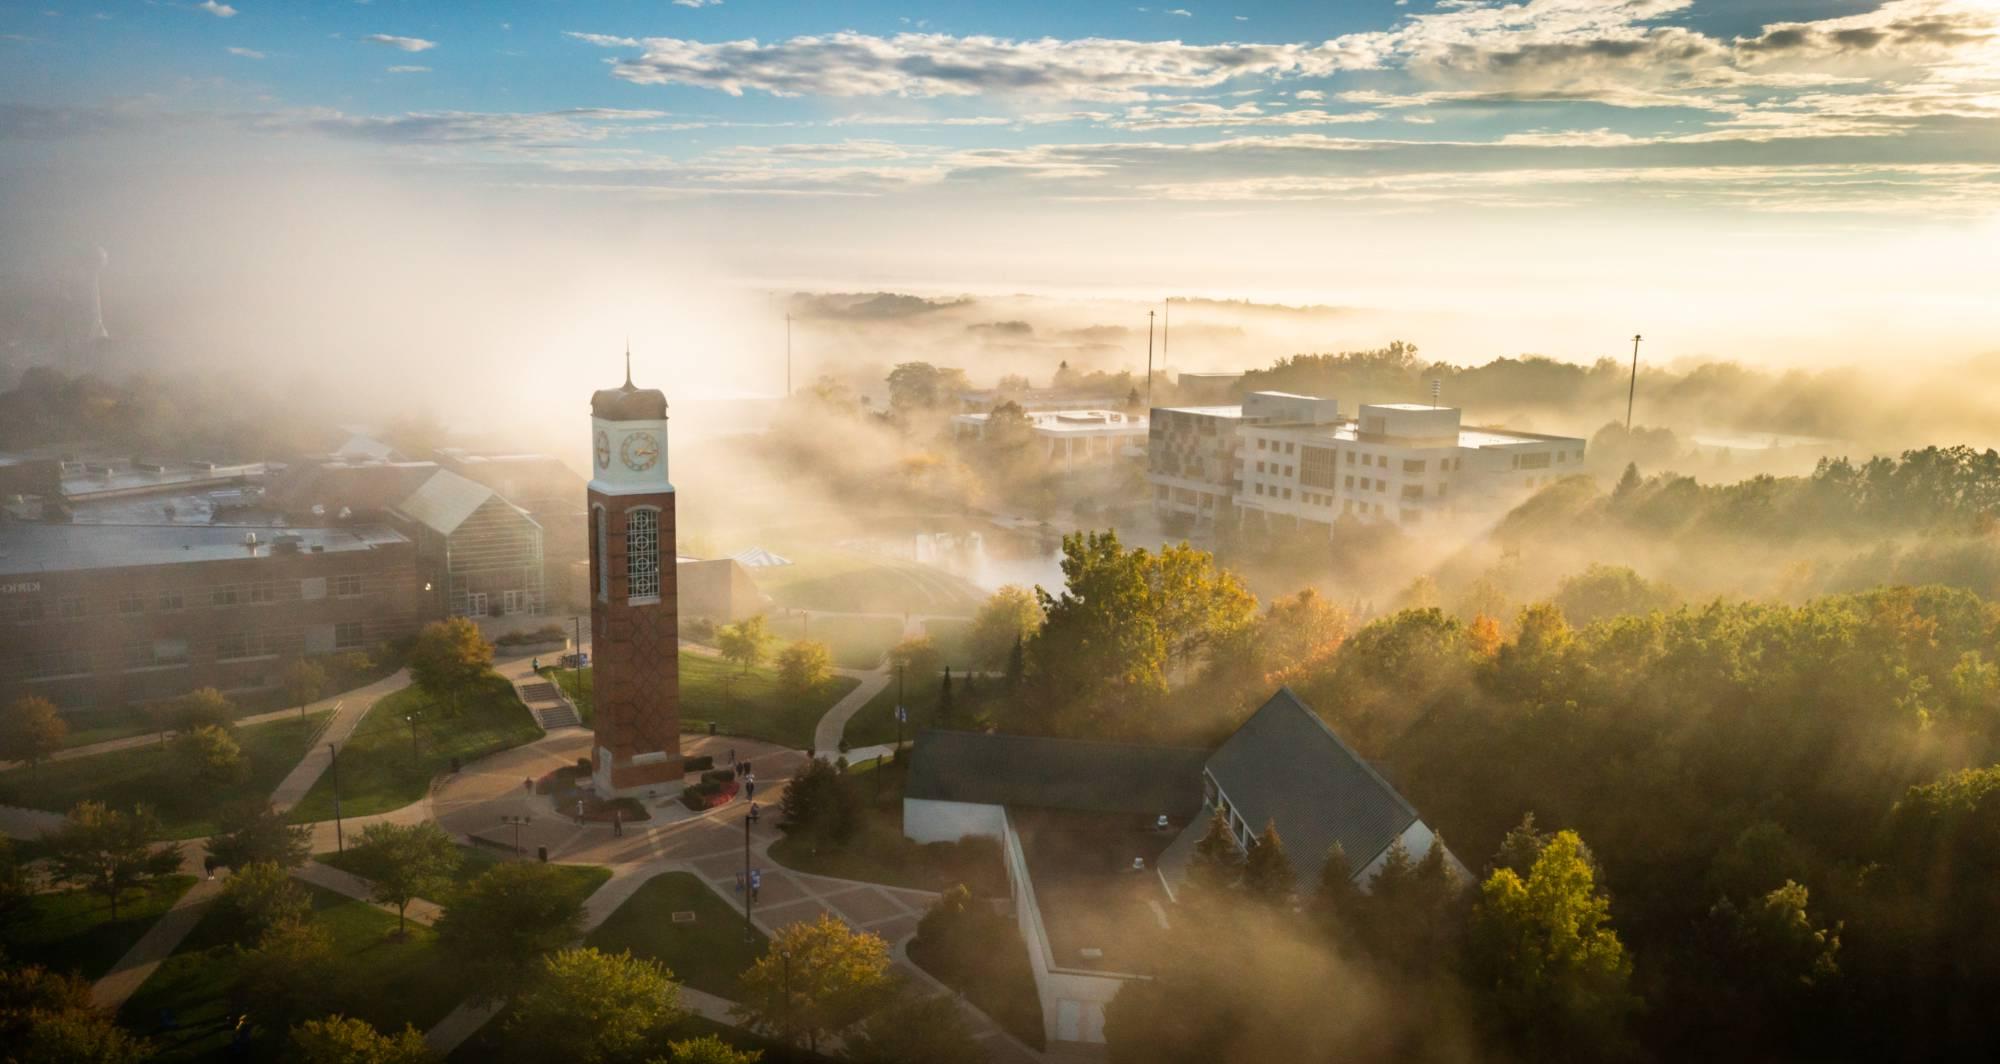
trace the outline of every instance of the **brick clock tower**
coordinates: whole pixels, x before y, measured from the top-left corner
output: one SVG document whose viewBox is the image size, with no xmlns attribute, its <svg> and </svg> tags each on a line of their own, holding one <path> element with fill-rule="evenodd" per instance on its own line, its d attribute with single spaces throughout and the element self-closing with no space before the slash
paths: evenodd
<svg viewBox="0 0 2000 1064">
<path fill-rule="evenodd" d="M 629 352 L 624 386 L 595 392 L 592 401 L 594 475 L 588 486 L 594 699 L 593 782 L 599 797 L 633 796 L 678 789 L 684 774 L 680 745 L 674 489 L 668 478 L 667 403 L 661 390 L 636 388 L 631 380 Z"/>
</svg>

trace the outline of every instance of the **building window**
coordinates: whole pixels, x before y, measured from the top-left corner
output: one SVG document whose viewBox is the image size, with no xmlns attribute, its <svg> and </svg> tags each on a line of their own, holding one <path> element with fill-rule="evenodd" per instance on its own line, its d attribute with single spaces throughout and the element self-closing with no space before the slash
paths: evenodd
<svg viewBox="0 0 2000 1064">
<path fill-rule="evenodd" d="M 336 596 L 344 598 L 360 596 L 363 592 L 363 584 L 362 577 L 357 574 L 335 576 L 334 587 Z"/>
<path fill-rule="evenodd" d="M 250 657 L 250 633 L 229 633 L 218 637 L 216 647 L 216 660 L 229 660 Z"/>
<path fill-rule="evenodd" d="M 186 640 L 178 639 L 142 640 L 126 644 L 123 649 L 123 660 L 126 668 L 133 669 L 180 665 L 186 664 L 188 656 Z"/>
<path fill-rule="evenodd" d="M 254 603 L 269 603 L 276 600 L 276 584 L 268 582 L 259 582 L 248 585 L 248 596 L 250 601 Z"/>
<path fill-rule="evenodd" d="M 60 618 L 70 619 L 81 618 L 84 614 L 84 601 L 80 595 L 69 595 L 58 598 L 58 614 Z"/>
<path fill-rule="evenodd" d="M 628 598 L 657 598 L 660 594 L 660 564 L 658 531 L 660 513 L 657 509 L 641 508 L 629 511 L 626 516 L 626 549 L 628 573 Z"/>
<path fill-rule="evenodd" d="M 1410 500 L 1421 500 L 1424 496 L 1424 486 L 1420 484 L 1404 485 L 1401 492 L 1402 498 Z"/>
<path fill-rule="evenodd" d="M 1406 459 L 1403 463 L 1403 472 L 1406 474 L 1421 474 L 1425 472 L 1427 464 L 1425 460 L 1410 460 Z"/>
<path fill-rule="evenodd" d="M 158 597 L 158 609 L 163 612 L 171 612 L 178 611 L 184 608 L 184 601 L 182 593 L 178 591 L 162 591 Z"/>
<path fill-rule="evenodd" d="M 1348 490 L 1354 490 L 1355 486 L 1355 477 L 1352 475 L 1344 475 L 1344 487 Z"/>
<path fill-rule="evenodd" d="M 1345 452 L 1346 458 L 1346 463 L 1349 465 L 1354 465 L 1356 461 L 1356 452 L 1350 450 Z"/>
<path fill-rule="evenodd" d="M 1282 491 L 1282 497 L 1288 501 L 1292 498 L 1292 488 L 1284 488 Z"/>
<path fill-rule="evenodd" d="M 1267 441 L 1261 437 L 1256 439 L 1257 449 L 1262 450 L 1267 449 Z"/>
<path fill-rule="evenodd" d="M 236 605 L 241 600 L 241 590 L 238 586 L 230 585 L 223 585 L 211 590 L 211 605 L 220 607 Z"/>
<path fill-rule="evenodd" d="M 593 567 L 597 582 L 597 598 L 602 601 L 608 601 L 607 514 L 602 506 L 592 508 L 593 540 L 592 553 Z"/>
<path fill-rule="evenodd" d="M 1256 464 L 1256 471 L 1261 474 L 1266 471 L 1266 463 L 1262 461 L 1258 461 Z"/>
<path fill-rule="evenodd" d="M 1291 442 L 1286 442 L 1284 446 L 1284 453 L 1289 454 L 1294 453 L 1295 444 Z"/>
<path fill-rule="evenodd" d="M 1518 467 L 1524 469 L 1542 469 L 1549 468 L 1551 464 L 1551 457 L 1549 452 L 1542 452 L 1538 453 L 1520 455 Z"/>
<path fill-rule="evenodd" d="M 121 614 L 136 614 L 144 612 L 144 599 L 137 592 L 127 591 L 121 595 L 118 605 L 118 609 Z"/>
<path fill-rule="evenodd" d="M 336 649 L 341 650 L 359 649 L 365 646 L 365 636 L 363 622 L 341 622 L 334 625 L 334 644 Z"/>
<path fill-rule="evenodd" d="M 1265 489 L 1263 483 L 1258 483 L 1254 485 L 1254 493 L 1261 496 L 1265 493 Z"/>
</svg>

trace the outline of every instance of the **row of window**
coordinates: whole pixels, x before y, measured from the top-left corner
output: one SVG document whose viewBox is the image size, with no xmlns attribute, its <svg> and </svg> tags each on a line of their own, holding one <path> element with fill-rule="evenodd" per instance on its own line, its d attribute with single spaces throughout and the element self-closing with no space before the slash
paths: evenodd
<svg viewBox="0 0 2000 1064">
<path fill-rule="evenodd" d="M 184 638 L 131 640 L 120 647 L 120 665 L 128 670 L 186 666 L 191 661 L 189 641 Z M 23 674 L 26 679 L 42 679 L 88 674 L 93 670 L 87 651 L 75 646 L 67 646 L 24 654 Z M 224 634 L 216 638 L 214 659 L 223 662 L 276 656 L 286 649 L 285 639 L 270 631 L 247 631 Z M 344 622 L 333 625 L 333 648 L 339 651 L 357 650 L 366 647 L 365 628 L 363 622 Z"/>
<path fill-rule="evenodd" d="M 190 600 L 213 607 L 273 603 L 292 587 L 290 581 L 262 581 L 210 587 L 205 593 L 186 589 L 167 589 L 155 593 L 129 589 L 121 593 L 115 606 L 120 615 L 137 615 L 152 611 L 169 613 L 187 609 Z M 329 583 L 334 597 L 345 598 L 360 597 L 364 592 L 364 578 L 356 573 L 330 578 L 309 578 L 298 582 L 299 599 L 312 600 L 326 597 Z M 46 619 L 50 614 L 42 596 L 27 596 L 12 604 L 12 619 L 18 623 L 30 623 Z M 80 619 L 88 614 L 84 597 L 78 593 L 55 597 L 54 616 L 60 619 Z"/>
<path fill-rule="evenodd" d="M 1257 446 L 1259 450 L 1269 450 L 1275 452 L 1280 451 L 1280 442 L 1273 440 L 1268 440 L 1262 437 L 1257 437 Z M 1282 447 L 1282 453 L 1293 454 L 1295 446 L 1293 442 L 1283 442 Z"/>
</svg>

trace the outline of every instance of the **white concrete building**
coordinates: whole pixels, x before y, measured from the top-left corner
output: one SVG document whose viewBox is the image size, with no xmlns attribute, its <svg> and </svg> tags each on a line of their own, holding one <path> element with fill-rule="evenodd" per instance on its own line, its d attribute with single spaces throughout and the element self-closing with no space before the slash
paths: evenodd
<svg viewBox="0 0 2000 1064">
<path fill-rule="evenodd" d="M 1122 458 L 1136 460 L 1144 456 L 1149 424 L 1148 417 L 1107 408 L 1026 411 L 1033 442 L 1050 464 L 1069 472 L 1081 467 L 1106 464 Z M 992 415 L 988 413 L 956 414 L 951 421 L 954 437 L 964 439 L 985 439 Z"/>
<path fill-rule="evenodd" d="M 1174 425 L 1185 416 L 1209 439 L 1190 449 L 1170 431 L 1154 431 L 1149 467 L 1156 513 L 1228 520 L 1247 527 L 1329 530 L 1341 518 L 1414 526 L 1462 515 L 1485 515 L 1505 510 L 1536 489 L 1581 467 L 1586 443 L 1581 439 L 1494 428 L 1464 428 L 1460 409 L 1409 404 L 1368 404 L 1352 420 L 1338 417 L 1336 402 L 1253 392 L 1243 406 L 1156 411 L 1155 424 Z M 1177 472 L 1190 450 L 1205 457 L 1199 484 Z"/>
</svg>

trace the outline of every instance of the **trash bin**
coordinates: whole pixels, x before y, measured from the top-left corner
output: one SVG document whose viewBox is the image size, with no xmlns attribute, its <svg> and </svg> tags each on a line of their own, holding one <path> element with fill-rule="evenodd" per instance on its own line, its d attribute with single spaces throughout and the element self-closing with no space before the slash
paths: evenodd
<svg viewBox="0 0 2000 1064">
<path fill-rule="evenodd" d="M 538 846 L 537 850 L 538 860 L 543 863 L 548 862 L 548 852 L 546 846 Z"/>
<path fill-rule="evenodd" d="M 714 737 L 717 733 L 717 725 L 715 721 L 712 720 L 708 722 L 708 734 Z"/>
</svg>

